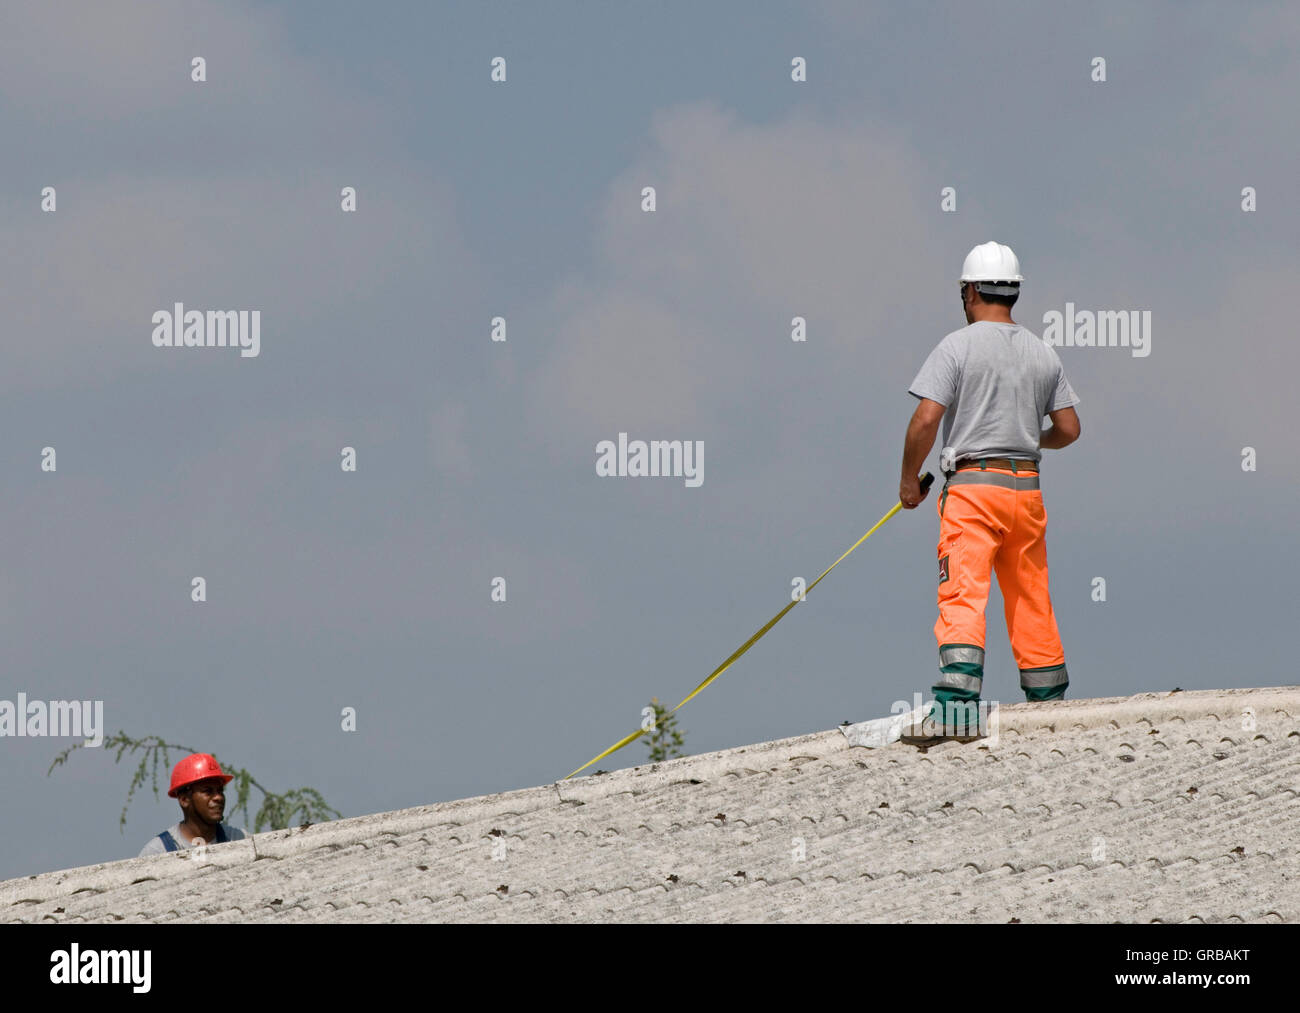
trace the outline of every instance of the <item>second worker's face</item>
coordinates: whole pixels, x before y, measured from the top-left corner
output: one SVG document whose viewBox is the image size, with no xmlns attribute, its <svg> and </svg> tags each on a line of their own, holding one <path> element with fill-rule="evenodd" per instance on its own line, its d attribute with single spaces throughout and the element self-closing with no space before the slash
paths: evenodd
<svg viewBox="0 0 1300 1013">
<path fill-rule="evenodd" d="M 205 822 L 214 824 L 221 822 L 224 812 L 224 783 L 219 779 L 214 778 L 194 784 L 188 792 L 191 811 Z"/>
</svg>

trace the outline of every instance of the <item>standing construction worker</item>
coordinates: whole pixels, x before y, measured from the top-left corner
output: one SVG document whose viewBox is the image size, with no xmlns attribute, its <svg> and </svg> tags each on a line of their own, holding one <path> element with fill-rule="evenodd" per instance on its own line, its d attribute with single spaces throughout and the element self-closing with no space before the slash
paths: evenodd
<svg viewBox="0 0 1300 1013">
<path fill-rule="evenodd" d="M 1057 351 L 1010 317 L 1023 279 L 1017 257 L 1009 247 L 992 242 L 976 246 L 966 258 L 959 284 L 967 326 L 947 335 L 929 355 L 908 391 L 920 400 L 906 433 L 899 501 L 910 510 L 923 500 L 917 477 L 943 423 L 941 466 L 947 480 L 938 499 L 938 619 L 934 628 L 939 650 L 940 678 L 933 686 L 935 727 L 903 736 L 906 741 L 974 737 L 975 729 L 965 721 L 977 711 L 984 676 L 985 616 L 991 569 L 995 570 L 1004 601 L 1009 637 L 1027 700 L 1040 701 L 1062 699 L 1068 685 L 1065 658 L 1049 594 L 1045 536 L 1047 518 L 1039 486 L 1040 450 L 1064 448 L 1079 438 L 1080 424 L 1073 406 L 1080 402 L 1067 380 Z M 1052 427 L 1042 431 L 1043 416 L 1051 416 Z"/>
<path fill-rule="evenodd" d="M 244 839 L 246 835 L 242 829 L 221 823 L 225 803 L 224 786 L 234 778 L 222 771 L 214 757 L 209 754 L 194 753 L 179 761 L 173 769 L 168 795 L 179 800 L 183 820 L 149 840 L 137 857 L 176 851 L 198 846 Z"/>
</svg>

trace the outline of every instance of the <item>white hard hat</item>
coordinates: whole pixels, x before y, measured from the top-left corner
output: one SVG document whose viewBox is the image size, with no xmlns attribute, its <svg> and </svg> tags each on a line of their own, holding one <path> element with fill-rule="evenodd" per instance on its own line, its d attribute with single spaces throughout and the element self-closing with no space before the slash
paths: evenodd
<svg viewBox="0 0 1300 1013">
<path fill-rule="evenodd" d="M 1010 247 L 992 241 L 974 247 L 965 259 L 960 282 L 989 282 L 1005 284 L 977 284 L 975 289 L 986 294 L 1013 295 L 1019 292 L 1019 283 L 1023 281 L 1018 259 Z"/>
</svg>

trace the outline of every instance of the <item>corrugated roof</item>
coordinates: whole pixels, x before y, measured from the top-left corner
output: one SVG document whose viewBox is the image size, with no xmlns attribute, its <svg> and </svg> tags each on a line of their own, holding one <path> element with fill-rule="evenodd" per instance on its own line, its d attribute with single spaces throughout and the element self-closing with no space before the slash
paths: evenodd
<svg viewBox="0 0 1300 1013">
<path fill-rule="evenodd" d="M 174 854 L 115 862 L 0 882 L 0 920 L 33 922 L 244 921 L 1109 921 L 1297 921 L 1300 908 L 1300 686 L 1276 689 L 1206 691 L 1003 706 L 996 745 L 946 743 L 924 751 L 898 743 L 875 750 L 852 746 L 840 729 L 511 792 L 257 835 L 250 840 L 211 848 L 201 863 Z"/>
</svg>

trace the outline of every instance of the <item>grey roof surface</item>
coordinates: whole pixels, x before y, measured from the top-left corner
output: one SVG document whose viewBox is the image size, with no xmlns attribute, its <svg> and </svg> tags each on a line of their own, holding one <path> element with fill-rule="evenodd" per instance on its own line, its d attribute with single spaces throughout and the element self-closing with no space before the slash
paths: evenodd
<svg viewBox="0 0 1300 1013">
<path fill-rule="evenodd" d="M 1157 694 L 1003 706 L 995 745 L 946 743 L 924 751 L 898 742 L 875 750 L 851 745 L 839 729 L 527 789 L 256 835 L 250 840 L 212 847 L 202 862 L 173 854 L 114 862 L 0 882 L 0 920 L 33 922 L 198 921 L 675 921 L 1295 922 L 1300 910 L 1300 687 Z"/>
</svg>

